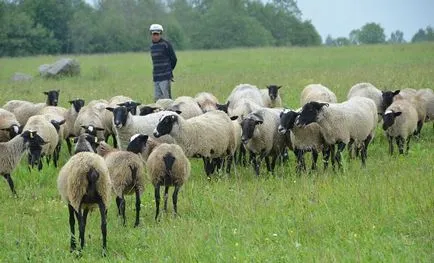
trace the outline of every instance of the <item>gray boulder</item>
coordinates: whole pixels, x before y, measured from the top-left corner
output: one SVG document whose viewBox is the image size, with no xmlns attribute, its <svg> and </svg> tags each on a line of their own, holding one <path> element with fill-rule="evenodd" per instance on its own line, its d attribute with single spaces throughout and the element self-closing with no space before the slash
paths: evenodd
<svg viewBox="0 0 434 263">
<path fill-rule="evenodd" d="M 40 66 L 39 67 L 39 71 L 42 77 L 50 77 L 71 76 L 76 76 L 80 75 L 80 66 L 77 60 L 68 58 L 63 58 L 50 65 L 45 64 Z"/>
<path fill-rule="evenodd" d="M 16 71 L 12 77 L 11 76 L 11 81 L 17 82 L 26 81 L 30 81 L 34 78 L 32 76 L 24 73 L 17 72 Z"/>
</svg>

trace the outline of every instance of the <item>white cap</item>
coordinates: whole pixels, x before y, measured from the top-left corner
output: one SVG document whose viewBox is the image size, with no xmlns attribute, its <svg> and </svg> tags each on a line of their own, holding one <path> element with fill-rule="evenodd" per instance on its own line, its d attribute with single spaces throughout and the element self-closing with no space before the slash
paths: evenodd
<svg viewBox="0 0 434 263">
<path fill-rule="evenodd" d="M 158 24 L 152 24 L 149 29 L 150 32 L 151 30 L 151 33 L 161 33 L 163 32 L 163 28 L 162 25 Z"/>
</svg>

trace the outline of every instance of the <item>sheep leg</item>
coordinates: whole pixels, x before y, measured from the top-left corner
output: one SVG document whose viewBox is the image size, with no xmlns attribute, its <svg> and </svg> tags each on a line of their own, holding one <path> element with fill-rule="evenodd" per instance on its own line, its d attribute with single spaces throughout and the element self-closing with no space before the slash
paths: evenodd
<svg viewBox="0 0 434 263">
<path fill-rule="evenodd" d="M 296 171 L 299 175 L 301 172 L 302 168 L 303 164 L 302 166 L 303 160 L 302 162 L 303 155 L 301 150 L 299 149 L 294 149 L 294 154 L 296 155 L 297 161 Z"/>
<path fill-rule="evenodd" d="M 176 217 L 178 214 L 177 209 L 177 205 L 178 193 L 180 189 L 180 186 L 179 185 L 175 185 L 175 189 L 172 196 L 173 202 L 173 207 L 175 215 Z"/>
<path fill-rule="evenodd" d="M 211 173 L 212 168 L 212 164 L 209 158 L 207 157 L 203 157 L 204 169 L 207 176 L 209 176 L 212 172 Z"/>
<path fill-rule="evenodd" d="M 165 186 L 164 199 L 164 210 L 167 214 L 167 206 L 168 196 L 169 186 L 167 185 Z"/>
<path fill-rule="evenodd" d="M 84 223 L 82 214 L 81 210 L 81 206 L 80 204 L 78 211 L 77 210 L 76 215 L 79 227 L 79 231 L 80 245 L 81 249 L 83 249 L 85 243 L 84 238 Z"/>
<path fill-rule="evenodd" d="M 106 221 L 107 215 L 107 210 L 105 204 L 101 201 L 103 200 L 99 199 L 98 204 L 100 212 L 101 218 L 101 226 L 102 238 L 103 256 L 106 256 L 107 232 L 107 219 Z"/>
<path fill-rule="evenodd" d="M 404 154 L 404 140 L 401 136 L 397 136 L 399 137 L 396 137 L 396 143 L 398 147 L 399 153 L 400 154 Z"/>
<path fill-rule="evenodd" d="M 330 148 L 330 156 L 332 164 L 333 169 L 335 169 L 335 146 L 334 144 L 329 146 Z"/>
<path fill-rule="evenodd" d="M 231 167 L 233 162 L 234 156 L 230 155 L 227 158 L 226 169 L 226 173 L 229 174 L 230 174 L 231 170 Z"/>
<path fill-rule="evenodd" d="M 250 153 L 250 157 L 252 160 L 253 169 L 254 169 L 256 176 L 259 176 L 259 165 L 260 165 L 257 160 L 256 155 L 255 153 L 251 152 Z"/>
<path fill-rule="evenodd" d="M 72 146 L 71 143 L 70 138 L 66 138 L 65 141 L 66 141 L 69 155 L 71 155 L 72 150 Z"/>
<path fill-rule="evenodd" d="M 353 156 L 354 152 L 353 149 L 354 139 L 350 139 L 350 140 L 347 147 L 348 149 L 349 154 L 349 158 L 352 159 L 354 158 L 354 154 Z"/>
<path fill-rule="evenodd" d="M 312 161 L 311 170 L 316 170 L 317 168 L 317 167 L 318 151 L 316 150 L 312 150 Z"/>
<path fill-rule="evenodd" d="M 38 171 L 41 171 L 43 167 L 42 156 L 41 157 L 38 161 Z"/>
<path fill-rule="evenodd" d="M 393 155 L 393 137 L 388 135 L 389 149 L 389 154 L 392 155 Z"/>
<path fill-rule="evenodd" d="M 140 205 L 141 205 L 140 194 L 139 190 L 136 186 L 135 190 L 136 200 L 136 218 L 134 227 L 137 227 L 139 224 L 139 222 L 140 208 L 141 210 Z"/>
<path fill-rule="evenodd" d="M 421 130 L 423 126 L 423 121 L 421 120 L 420 119 L 417 123 L 417 128 L 415 132 L 414 133 L 415 137 L 416 135 L 418 139 L 420 136 Z"/>
<path fill-rule="evenodd" d="M 279 156 L 275 155 L 272 157 L 271 166 L 271 172 L 274 176 L 274 171 L 276 164 L 276 162 L 278 157 Z"/>
<path fill-rule="evenodd" d="M 266 156 L 264 157 L 267 169 L 268 172 L 272 172 L 272 170 L 270 162 L 269 156 Z"/>
<path fill-rule="evenodd" d="M 337 152 L 335 157 L 336 159 L 337 164 L 338 162 L 338 168 L 341 169 L 342 167 L 341 158 L 342 160 L 342 152 L 345 148 L 345 143 L 341 142 L 338 143 Z"/>
<path fill-rule="evenodd" d="M 60 154 L 61 148 L 61 143 L 60 143 L 56 145 L 54 152 L 53 161 L 54 161 L 54 165 L 57 169 L 58 165 L 58 162 Z"/>
<path fill-rule="evenodd" d="M 11 190 L 14 195 L 18 195 L 17 194 L 15 190 L 13 181 L 10 174 L 5 174 L 3 175 L 5 179 L 6 179 Z"/>
<path fill-rule="evenodd" d="M 326 170 L 328 168 L 328 164 L 330 157 L 330 148 L 329 146 L 325 146 L 322 151 L 323 155 L 324 170 Z"/>
<path fill-rule="evenodd" d="M 125 209 L 126 209 L 125 206 L 125 200 L 124 196 L 121 196 L 120 199 L 119 209 L 122 216 L 123 226 L 126 226 L 126 222 Z"/>
<path fill-rule="evenodd" d="M 117 196 L 116 198 L 116 202 L 118 210 L 118 215 L 120 216 L 121 215 L 121 211 L 120 207 L 122 199 L 120 199 L 122 198 Z"/>
<path fill-rule="evenodd" d="M 89 211 L 89 209 L 87 208 L 85 210 L 84 208 L 83 214 L 83 218 L 84 232 L 85 234 L 85 230 L 87 222 L 87 218 Z"/>
<path fill-rule="evenodd" d="M 409 151 L 411 135 L 407 137 L 406 144 L 406 153 L 407 155 Z"/>
<path fill-rule="evenodd" d="M 156 186 L 155 184 L 154 191 L 155 189 L 154 193 L 156 206 L 156 211 L 155 220 L 157 221 L 159 213 L 160 197 L 160 185 L 158 182 Z"/>
<path fill-rule="evenodd" d="M 366 139 L 365 139 L 361 148 L 361 152 L 362 166 L 365 167 L 366 167 L 367 152 L 368 146 L 371 140 L 372 140 L 372 136 L 370 135 L 368 135 Z"/>
<path fill-rule="evenodd" d="M 73 207 L 69 204 L 68 203 L 69 216 L 69 220 L 71 235 L 70 246 L 70 250 L 71 252 L 76 249 L 75 229 L 75 222 L 74 211 Z"/>
</svg>

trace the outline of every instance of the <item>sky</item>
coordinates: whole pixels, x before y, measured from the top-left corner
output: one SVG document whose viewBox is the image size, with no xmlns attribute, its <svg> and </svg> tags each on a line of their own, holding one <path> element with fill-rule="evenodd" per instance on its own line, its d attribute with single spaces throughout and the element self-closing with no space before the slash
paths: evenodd
<svg viewBox="0 0 434 263">
<path fill-rule="evenodd" d="M 369 22 L 379 23 L 384 28 L 387 40 L 393 31 L 400 30 L 404 33 L 404 39 L 409 41 L 417 31 L 421 28 L 425 29 L 428 25 L 434 26 L 434 0 L 298 0 L 297 4 L 302 13 L 303 20 L 311 20 L 318 32 L 324 40 L 329 33 L 333 38 L 340 37 L 348 37 L 351 30 L 360 28 L 365 24 Z"/>
</svg>

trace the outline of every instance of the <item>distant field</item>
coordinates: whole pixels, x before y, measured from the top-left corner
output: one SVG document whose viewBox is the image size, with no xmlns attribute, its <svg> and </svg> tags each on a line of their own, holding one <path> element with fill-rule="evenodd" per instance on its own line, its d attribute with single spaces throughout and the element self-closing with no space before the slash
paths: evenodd
<svg viewBox="0 0 434 263">
<path fill-rule="evenodd" d="M 432 122 L 424 126 L 420 140 L 412 141 L 409 156 L 388 156 L 387 143 L 382 130 L 378 126 L 376 137 L 369 149 L 366 169 L 361 169 L 359 160 L 348 160 L 348 154 L 344 153 L 344 171 L 335 173 L 331 170 L 296 176 L 295 171 L 295 157 L 291 154 L 288 164 L 277 167 L 276 176 L 266 175 L 264 169 L 260 178 L 255 177 L 251 167 L 237 168 L 234 174 L 216 176 L 210 180 L 206 179 L 200 161 L 192 159 L 192 176 L 180 192 L 178 206 L 180 217 L 175 219 L 169 214 L 163 214 L 160 224 L 153 221 L 155 211 L 153 188 L 149 183 L 142 200 L 141 226 L 134 230 L 134 198 L 127 197 L 127 227 L 121 226 L 114 198 L 108 213 L 108 258 L 101 259 L 100 212 L 90 214 L 86 231 L 86 246 L 80 259 L 85 261 L 186 262 L 368 262 L 434 262 L 434 130 Z M 286 107 L 299 108 L 299 95 L 304 86 L 311 83 L 321 83 L 333 90 L 342 102 L 350 87 L 359 82 L 371 82 L 380 89 L 421 88 L 434 88 L 434 44 L 411 45 L 328 48 L 273 48 L 178 52 L 178 61 L 172 91 L 174 96 L 188 95 L 192 96 L 201 91 L 211 91 L 223 102 L 237 83 L 251 83 L 263 88 L 267 84 L 282 84 L 281 95 Z M 76 255 L 69 253 L 69 228 L 67 207 L 60 199 L 56 186 L 56 180 L 59 168 L 47 167 L 40 173 L 36 171 L 28 172 L 24 157 L 22 163 L 12 175 L 19 197 L 14 199 L 5 180 L 0 179 L 0 262 L 59 262 L 77 260 Z M 57 80 L 43 80 L 38 77 L 38 65 L 54 62 L 59 57 L 0 58 L 0 106 L 10 99 L 24 99 L 37 102 L 45 100 L 42 91 L 60 89 L 60 106 L 69 107 L 67 100 L 78 97 L 87 100 L 125 95 L 144 103 L 153 102 L 153 88 L 150 56 L 146 53 L 128 53 L 124 54 L 76 56 L 81 65 L 82 77 Z M 34 75 L 35 79 L 28 83 L 13 83 L 9 80 L 15 71 Z M 68 157 L 64 146 L 60 163 L 64 164 Z"/>
</svg>

